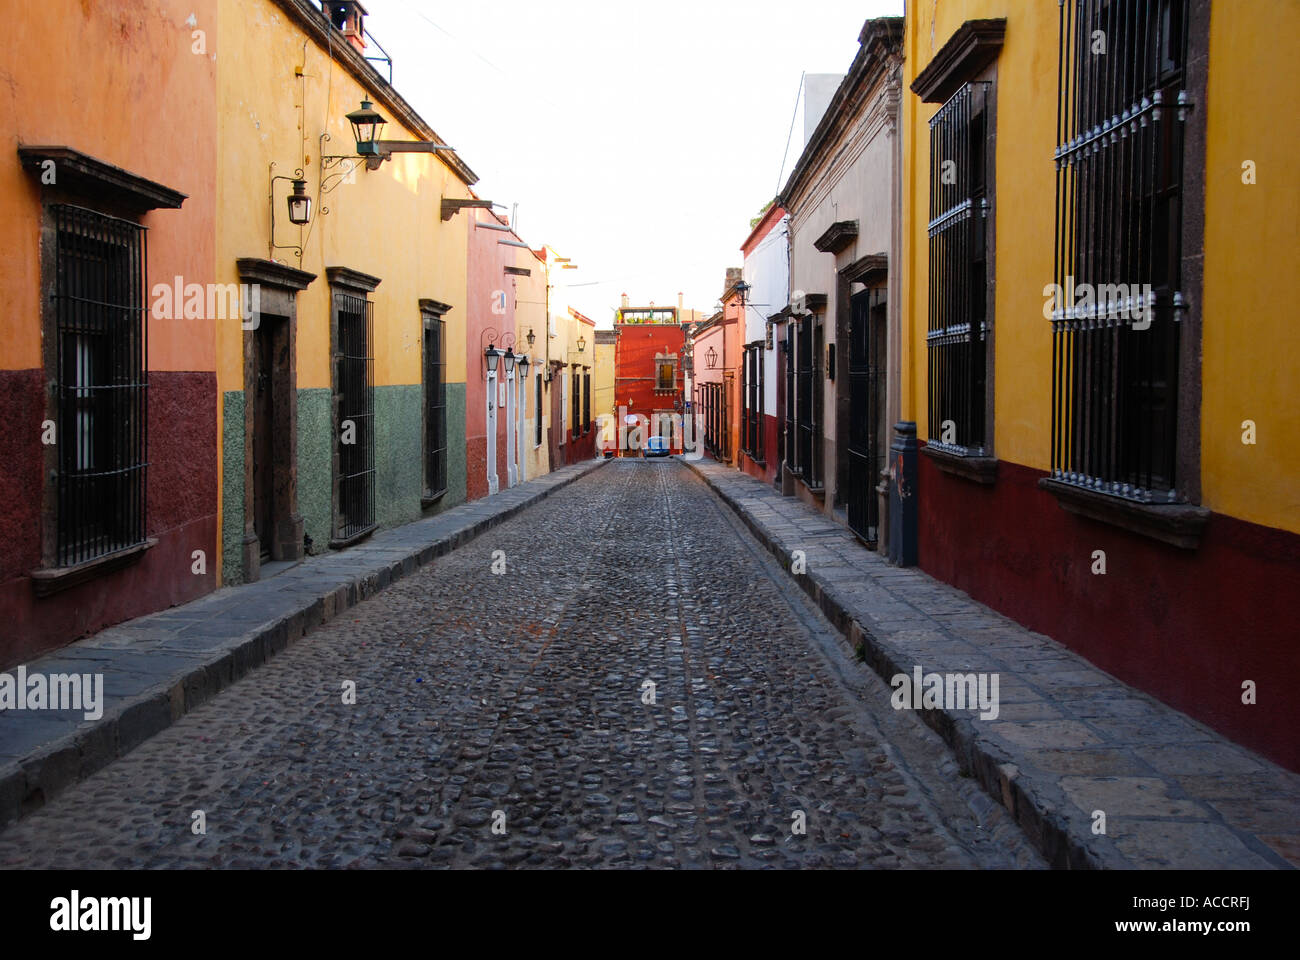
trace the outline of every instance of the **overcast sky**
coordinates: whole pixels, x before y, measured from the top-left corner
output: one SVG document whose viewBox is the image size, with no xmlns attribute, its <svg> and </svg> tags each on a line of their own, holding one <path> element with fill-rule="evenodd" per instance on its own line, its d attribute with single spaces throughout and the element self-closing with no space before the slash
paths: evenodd
<svg viewBox="0 0 1300 960">
<path fill-rule="evenodd" d="M 722 291 L 725 268 L 743 263 L 739 248 L 749 231 L 749 221 L 776 193 L 802 73 L 845 73 L 857 51 L 857 35 L 868 16 L 902 15 L 902 0 L 806 0 L 796 3 L 661 0 L 654 5 L 606 0 L 494 0 L 465 4 L 409 0 L 365 0 L 368 29 L 394 60 L 394 86 L 480 176 L 479 195 L 518 209 L 518 230 L 533 247 L 549 243 L 582 268 L 562 275 L 579 307 L 605 328 L 624 290 L 636 304 L 672 305 L 683 290 L 687 306 L 710 311 Z M 801 117 L 784 163 L 787 176 L 802 149 Z"/>
</svg>

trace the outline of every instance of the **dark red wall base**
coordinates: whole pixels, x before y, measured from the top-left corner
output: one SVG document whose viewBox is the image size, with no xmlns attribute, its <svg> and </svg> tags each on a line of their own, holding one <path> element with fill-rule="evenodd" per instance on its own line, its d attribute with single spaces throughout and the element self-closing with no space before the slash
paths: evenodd
<svg viewBox="0 0 1300 960">
<path fill-rule="evenodd" d="M 0 371 L 0 408 L 13 413 L 0 420 L 0 461 L 7 465 L 0 477 L 0 658 L 0 670 L 21 663 L 117 623 L 189 601 L 214 590 L 216 581 L 216 386 L 213 372 L 150 371 L 147 536 L 159 542 L 134 563 L 48 597 L 37 598 L 32 590 L 30 571 L 39 567 L 42 500 L 40 424 L 44 416 L 42 371 Z M 194 574 L 194 551 L 203 551 L 205 573 Z"/>
<path fill-rule="evenodd" d="M 1036 483 L 1044 473 L 1003 461 L 993 487 L 942 474 L 927 456 L 919 456 L 919 556 L 921 568 L 1011 618 L 1068 646 L 1106 671 L 1294 771 L 1300 770 L 1300 629 L 1293 618 L 1300 589 L 1300 536 L 1214 513 L 1197 551 L 1181 549 L 1068 513 Z M 1242 704 L 1242 682 L 1254 680 L 1257 704 Z M 1105 551 L 1106 574 L 1092 574 L 1095 550 Z"/>
<path fill-rule="evenodd" d="M 764 416 L 762 421 L 763 435 L 763 449 L 764 463 L 757 463 L 742 451 L 738 454 L 739 466 L 745 473 L 769 484 L 774 484 L 780 467 L 779 442 L 779 422 L 775 417 Z"/>
</svg>

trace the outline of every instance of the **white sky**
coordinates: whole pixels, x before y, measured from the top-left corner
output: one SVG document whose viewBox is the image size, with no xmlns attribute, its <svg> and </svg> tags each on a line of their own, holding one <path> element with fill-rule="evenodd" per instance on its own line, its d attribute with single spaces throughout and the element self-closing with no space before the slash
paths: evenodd
<svg viewBox="0 0 1300 960">
<path fill-rule="evenodd" d="M 462 5 L 416 0 L 365 0 L 368 29 L 394 60 L 394 86 L 481 177 L 476 192 L 507 207 L 517 203 L 520 233 L 534 248 L 548 242 L 582 268 L 561 274 L 574 304 L 606 328 L 624 290 L 635 304 L 675 305 L 678 291 L 685 292 L 685 306 L 711 311 L 722 290 L 725 267 L 742 265 L 740 245 L 749 233 L 749 221 L 783 184 L 802 149 L 802 115 L 796 125 L 781 183 L 777 183 L 802 73 L 845 73 L 858 49 L 857 37 L 867 17 L 902 14 L 903 0 L 804 0 L 794 3 L 718 0 L 659 0 L 654 6 L 622 0 L 480 0 Z"/>
</svg>

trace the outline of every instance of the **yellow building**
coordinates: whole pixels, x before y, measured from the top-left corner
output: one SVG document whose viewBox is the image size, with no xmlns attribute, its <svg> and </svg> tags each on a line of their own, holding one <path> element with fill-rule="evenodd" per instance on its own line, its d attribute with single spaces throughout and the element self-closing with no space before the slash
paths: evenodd
<svg viewBox="0 0 1300 960">
<path fill-rule="evenodd" d="M 594 362 L 592 372 L 592 415 L 595 420 L 598 433 L 596 440 L 597 453 L 618 450 L 618 414 L 615 395 L 615 361 L 617 334 L 613 329 L 594 331 Z"/>
<path fill-rule="evenodd" d="M 250 320 L 220 323 L 216 338 L 221 474 L 221 566 L 226 584 L 258 579 L 262 565 L 352 544 L 380 527 L 411 521 L 465 499 L 465 342 L 467 231 L 475 175 L 453 151 L 431 149 L 442 140 L 365 58 L 364 10 L 358 2 L 325 2 L 323 10 L 307 0 L 223 1 L 216 40 L 218 76 L 217 280 L 258 291 Z M 289 194 L 310 197 L 310 211 L 301 225 L 290 221 Z M 378 141 L 365 158 L 358 138 Z"/>
<path fill-rule="evenodd" d="M 1291 48 L 1300 24 L 1300 6 L 1288 0 L 1264 0 L 1248 5 L 1193 0 L 1141 3 L 958 1 L 908 4 L 904 36 L 903 174 L 902 413 L 922 442 L 916 479 L 919 565 L 997 609 L 1060 640 L 1112 673 L 1296 770 L 1300 768 L 1300 674 L 1287 605 L 1300 578 L 1300 418 L 1293 413 L 1300 344 L 1288 290 L 1300 202 L 1288 168 L 1299 144 L 1291 116 L 1300 73 Z M 1243 682 L 1259 683 L 1258 702 L 1243 703 Z"/>
<path fill-rule="evenodd" d="M 520 370 L 519 381 L 520 452 L 519 461 L 523 480 L 534 479 L 550 471 L 550 460 L 546 437 L 547 423 L 545 361 L 547 318 L 547 298 L 548 272 L 544 252 L 518 248 L 516 268 L 515 331 L 515 352 L 528 360 L 527 368 Z"/>
</svg>

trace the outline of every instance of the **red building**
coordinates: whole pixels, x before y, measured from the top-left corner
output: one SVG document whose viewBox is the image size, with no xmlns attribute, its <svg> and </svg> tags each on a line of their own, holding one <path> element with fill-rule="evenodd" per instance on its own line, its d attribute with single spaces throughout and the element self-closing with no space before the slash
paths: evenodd
<svg viewBox="0 0 1300 960">
<path fill-rule="evenodd" d="M 619 456 L 638 456 L 647 436 L 656 435 L 668 438 L 674 453 L 683 452 L 681 421 L 684 405 L 682 357 L 684 337 L 680 307 L 630 307 L 624 295 L 622 308 L 615 314 L 615 407 L 623 421 L 619 426 Z"/>
</svg>

